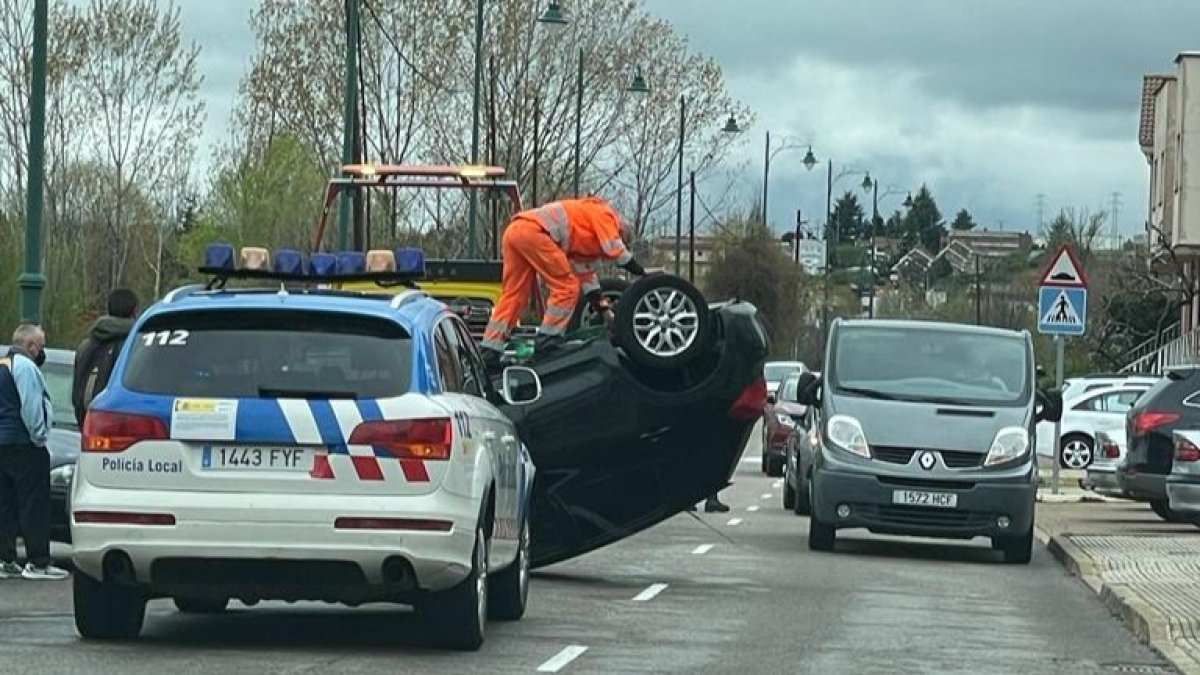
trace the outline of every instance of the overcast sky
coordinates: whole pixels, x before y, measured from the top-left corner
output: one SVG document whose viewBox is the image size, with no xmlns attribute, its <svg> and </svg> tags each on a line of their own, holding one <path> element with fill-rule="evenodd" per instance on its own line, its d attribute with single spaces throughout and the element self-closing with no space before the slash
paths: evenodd
<svg viewBox="0 0 1200 675">
<path fill-rule="evenodd" d="M 833 159 L 835 176 L 842 168 L 869 169 L 882 185 L 906 191 L 927 182 L 948 220 L 962 206 L 971 210 L 982 227 L 1035 230 L 1037 194 L 1044 194 L 1047 214 L 1066 206 L 1106 210 L 1114 191 L 1121 198 L 1120 225 L 1126 235 L 1142 231 L 1149 171 L 1136 143 L 1141 79 L 1146 72 L 1172 72 L 1177 52 L 1200 48 L 1200 3 L 1193 0 L 795 0 L 644 0 L 650 11 L 672 21 L 696 49 L 713 57 L 724 68 L 729 89 L 757 112 L 758 122 L 746 135 L 731 165 L 749 165 L 739 185 L 748 196 L 761 190 L 763 132 L 812 146 L 819 160 Z M 222 137 L 239 80 L 255 48 L 248 24 L 251 0 L 180 1 L 186 34 L 201 45 L 210 143 Z M 797 207 L 821 220 L 825 190 L 824 165 L 808 174 L 802 168 L 803 149 L 777 154 L 771 172 L 770 216 L 779 229 L 790 227 Z M 890 213 L 904 199 L 902 194 L 881 200 L 881 212 Z M 857 187 L 861 176 L 842 178 L 834 192 Z"/>
</svg>

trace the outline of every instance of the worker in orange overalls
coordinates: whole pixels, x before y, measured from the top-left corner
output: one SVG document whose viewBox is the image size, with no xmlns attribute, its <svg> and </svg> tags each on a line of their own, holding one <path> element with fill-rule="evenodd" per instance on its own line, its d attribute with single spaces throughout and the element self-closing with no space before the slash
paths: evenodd
<svg viewBox="0 0 1200 675">
<path fill-rule="evenodd" d="M 559 347 L 582 292 L 594 309 L 604 311 L 606 307 L 594 267 L 597 260 L 610 260 L 637 276 L 645 275 L 645 271 L 628 250 L 625 241 L 632 235 L 618 214 L 605 200 L 595 197 L 555 201 L 517 214 L 505 229 L 502 239 L 503 272 L 502 293 L 492 313 L 482 340 L 484 358 L 489 370 L 497 370 L 507 341 L 529 301 L 536 280 L 540 277 L 549 289 L 544 315 L 535 344 L 535 353 L 545 355 Z"/>
</svg>

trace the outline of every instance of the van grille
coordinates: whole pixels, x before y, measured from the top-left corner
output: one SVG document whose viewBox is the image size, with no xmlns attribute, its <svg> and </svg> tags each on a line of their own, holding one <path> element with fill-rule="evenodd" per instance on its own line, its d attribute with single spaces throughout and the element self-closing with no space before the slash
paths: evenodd
<svg viewBox="0 0 1200 675">
<path fill-rule="evenodd" d="M 968 468 L 973 468 L 981 466 L 986 454 L 973 452 L 955 451 L 940 451 L 941 456 L 945 465 L 949 468 L 953 469 Z"/>
<path fill-rule="evenodd" d="M 981 512 L 911 506 L 889 505 L 860 505 L 858 509 L 862 517 L 890 525 L 936 527 L 971 529 L 981 529 L 989 526 L 992 518 L 991 514 Z"/>
<path fill-rule="evenodd" d="M 940 454 L 946 467 L 952 469 L 973 468 L 981 466 L 985 456 L 979 453 L 960 451 L 932 451 Z M 921 449 L 883 446 L 872 447 L 872 455 L 874 459 L 885 462 L 904 465 L 908 464 L 916 452 Z"/>
<path fill-rule="evenodd" d="M 872 454 L 875 460 L 897 464 L 908 464 L 911 460 L 916 450 L 911 448 L 903 448 L 883 446 L 872 447 Z"/>
</svg>

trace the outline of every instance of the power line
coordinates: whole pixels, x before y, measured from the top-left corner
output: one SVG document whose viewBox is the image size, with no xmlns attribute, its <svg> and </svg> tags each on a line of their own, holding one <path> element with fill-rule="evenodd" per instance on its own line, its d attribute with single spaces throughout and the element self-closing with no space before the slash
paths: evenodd
<svg viewBox="0 0 1200 675">
<path fill-rule="evenodd" d="M 440 90 L 448 91 L 450 89 L 432 78 L 419 68 L 408 58 L 400 47 L 395 39 L 383 24 L 372 6 L 372 3 L 367 0 L 362 0 L 362 5 L 367 11 L 376 25 L 380 32 L 392 47 L 399 59 L 408 66 L 411 71 L 427 83 Z"/>
</svg>

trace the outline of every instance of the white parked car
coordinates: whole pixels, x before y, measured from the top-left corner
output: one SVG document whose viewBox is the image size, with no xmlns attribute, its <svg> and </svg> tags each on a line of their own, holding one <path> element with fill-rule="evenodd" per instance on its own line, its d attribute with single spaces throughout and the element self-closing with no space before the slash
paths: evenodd
<svg viewBox="0 0 1200 675">
<path fill-rule="evenodd" d="M 803 362 L 795 361 L 771 361 L 764 364 L 764 377 L 766 381 L 768 394 L 771 395 L 775 394 L 779 386 L 786 377 L 788 375 L 795 372 L 802 372 L 808 369 Z"/>
<path fill-rule="evenodd" d="M 1095 429 L 1109 426 L 1115 421 L 1123 421 L 1126 413 L 1152 384 L 1140 382 L 1118 384 L 1099 388 L 1078 390 L 1073 398 L 1065 399 L 1061 426 L 1061 466 L 1070 469 L 1086 469 L 1092 462 L 1095 455 Z M 1036 426 L 1038 455 L 1053 457 L 1054 423 L 1042 422 Z"/>
<path fill-rule="evenodd" d="M 1156 376 L 1144 375 L 1134 375 L 1115 374 L 1111 375 L 1090 376 L 1065 379 L 1061 393 L 1064 401 L 1076 398 L 1084 393 L 1121 385 L 1142 386 L 1149 387 L 1157 383 L 1161 378 Z"/>
</svg>

